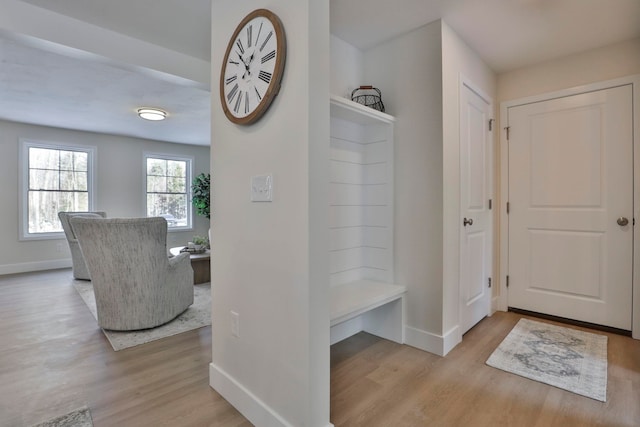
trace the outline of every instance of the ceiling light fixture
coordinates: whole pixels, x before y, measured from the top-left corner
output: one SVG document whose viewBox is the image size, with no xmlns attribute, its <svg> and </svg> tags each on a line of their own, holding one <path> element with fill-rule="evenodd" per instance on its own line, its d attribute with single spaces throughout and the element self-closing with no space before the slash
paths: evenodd
<svg viewBox="0 0 640 427">
<path fill-rule="evenodd" d="M 165 119 L 168 114 L 164 111 L 159 109 L 153 108 L 139 108 L 137 111 L 138 115 L 143 119 L 153 121 L 160 121 Z"/>
</svg>

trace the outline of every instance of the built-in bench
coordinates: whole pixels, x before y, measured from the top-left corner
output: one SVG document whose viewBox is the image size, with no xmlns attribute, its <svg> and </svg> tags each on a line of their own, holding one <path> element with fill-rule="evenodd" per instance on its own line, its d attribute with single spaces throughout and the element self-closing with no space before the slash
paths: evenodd
<svg viewBox="0 0 640 427">
<path fill-rule="evenodd" d="M 330 323 L 331 345 L 359 332 L 363 331 L 400 343 L 404 342 L 403 332 L 404 318 L 404 297 L 407 287 L 399 285 L 366 280 L 359 280 L 343 284 L 335 285 L 330 288 Z"/>
</svg>

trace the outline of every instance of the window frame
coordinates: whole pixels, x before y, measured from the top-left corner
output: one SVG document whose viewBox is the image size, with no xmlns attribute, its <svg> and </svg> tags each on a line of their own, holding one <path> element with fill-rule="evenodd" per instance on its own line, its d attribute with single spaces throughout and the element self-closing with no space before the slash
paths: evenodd
<svg viewBox="0 0 640 427">
<path fill-rule="evenodd" d="M 87 162 L 87 177 L 88 211 L 94 211 L 97 192 L 96 179 L 97 151 L 97 147 L 93 146 L 63 142 L 45 141 L 28 138 L 20 138 L 19 141 L 20 146 L 19 151 L 18 167 L 21 169 L 18 175 L 19 215 L 19 241 L 50 240 L 65 238 L 64 231 L 39 233 L 29 233 L 29 209 L 28 205 L 29 179 L 29 148 L 38 148 L 61 151 L 78 151 L 87 153 L 88 157 Z"/>
<path fill-rule="evenodd" d="M 179 161 L 183 161 L 187 163 L 186 174 L 186 194 L 187 204 L 186 208 L 187 226 L 182 226 L 168 227 L 168 232 L 176 232 L 193 231 L 194 227 L 192 200 L 192 194 L 191 185 L 193 177 L 194 156 L 189 156 L 176 154 L 152 152 L 144 152 L 143 155 L 142 169 L 143 179 L 143 208 L 144 216 L 147 217 L 148 208 L 147 203 L 147 176 L 147 163 L 148 159 L 157 159 Z"/>
</svg>

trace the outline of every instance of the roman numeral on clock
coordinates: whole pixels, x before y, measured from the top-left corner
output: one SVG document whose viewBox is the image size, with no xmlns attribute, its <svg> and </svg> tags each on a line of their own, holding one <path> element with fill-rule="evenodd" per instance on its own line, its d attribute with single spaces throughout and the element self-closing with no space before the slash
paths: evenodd
<svg viewBox="0 0 640 427">
<path fill-rule="evenodd" d="M 268 61 L 274 58 L 275 56 L 275 50 L 273 50 L 261 58 L 261 63 L 263 63 L 263 64 Z"/>
<path fill-rule="evenodd" d="M 248 47 L 251 47 L 252 45 L 252 25 L 250 25 L 247 29 L 247 37 Z"/>
<path fill-rule="evenodd" d="M 231 103 L 235 96 L 239 88 L 238 84 L 236 83 L 231 90 L 227 95 L 228 104 L 229 103 Z"/>
<path fill-rule="evenodd" d="M 263 26 L 263 22 L 261 22 L 260 25 L 258 33 L 256 39 L 256 46 L 257 46 L 260 36 L 261 31 Z"/>
<path fill-rule="evenodd" d="M 242 54 L 246 53 L 245 52 L 243 45 L 240 39 L 238 39 L 237 41 L 236 39 L 236 44 L 241 53 Z"/>
<path fill-rule="evenodd" d="M 240 90 L 239 95 L 236 100 L 236 102 L 234 108 L 234 112 L 238 113 L 239 109 L 241 103 L 242 97 L 242 90 L 241 92 Z"/>
<path fill-rule="evenodd" d="M 226 79 L 225 80 L 225 84 L 228 85 L 235 81 L 237 79 L 237 75 L 235 75 L 230 77 Z"/>
<path fill-rule="evenodd" d="M 272 73 L 269 73 L 261 70 L 259 73 L 259 79 L 269 84 L 272 76 Z"/>
<path fill-rule="evenodd" d="M 245 94 L 245 114 L 248 114 L 250 109 L 249 104 L 249 95 L 247 91 Z"/>
<path fill-rule="evenodd" d="M 270 31 L 267 36 L 263 43 L 262 44 L 259 50 L 260 50 L 261 53 L 262 51 L 270 39 L 273 34 L 273 31 Z"/>
<path fill-rule="evenodd" d="M 256 87 L 254 85 L 254 89 L 256 93 L 258 100 L 261 101 L 262 99 L 262 98 Z"/>
</svg>

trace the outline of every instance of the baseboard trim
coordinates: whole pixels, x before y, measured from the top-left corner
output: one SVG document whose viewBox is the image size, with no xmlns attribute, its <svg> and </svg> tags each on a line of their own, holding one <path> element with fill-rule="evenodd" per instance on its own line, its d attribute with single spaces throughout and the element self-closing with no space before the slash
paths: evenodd
<svg viewBox="0 0 640 427">
<path fill-rule="evenodd" d="M 417 348 L 440 356 L 444 356 L 458 344 L 460 343 L 462 338 L 457 325 L 442 335 L 436 334 L 408 326 L 405 326 L 405 344 L 412 346 Z"/>
<path fill-rule="evenodd" d="M 500 302 L 499 301 L 499 297 L 496 296 L 491 299 L 491 312 L 489 316 L 493 315 L 496 311 L 499 311 L 499 306 Z"/>
<path fill-rule="evenodd" d="M 278 427 L 293 427 L 277 413 L 222 369 L 214 364 L 210 362 L 210 386 L 220 394 L 246 418 L 253 424 L 257 426 Z"/>
<path fill-rule="evenodd" d="M 0 275 L 16 274 L 23 273 L 47 270 L 52 270 L 66 268 L 70 268 L 72 265 L 71 259 L 62 259 L 58 260 L 44 261 L 0 265 Z"/>
</svg>

